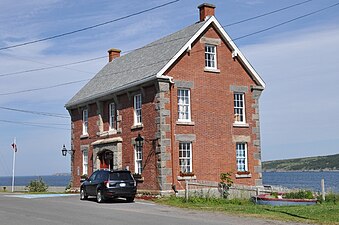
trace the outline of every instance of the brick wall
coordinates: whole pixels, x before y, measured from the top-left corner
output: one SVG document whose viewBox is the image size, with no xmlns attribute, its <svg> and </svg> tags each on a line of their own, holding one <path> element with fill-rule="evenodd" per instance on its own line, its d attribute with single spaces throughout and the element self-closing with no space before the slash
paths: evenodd
<svg viewBox="0 0 339 225">
<path fill-rule="evenodd" d="M 254 158 L 254 153 L 260 153 L 260 146 L 254 146 L 253 141 L 259 139 L 258 135 L 253 133 L 251 130 L 259 125 L 252 119 L 252 115 L 255 114 L 255 109 L 251 106 L 256 103 L 251 90 L 251 86 L 256 86 L 256 84 L 247 73 L 236 58 L 232 59 L 232 53 L 225 43 L 221 41 L 217 48 L 217 67 L 221 72 L 208 72 L 204 71 L 205 45 L 200 39 L 202 37 L 216 39 L 222 39 L 211 26 L 191 47 L 191 51 L 185 54 L 166 74 L 174 78 L 176 84 L 185 84 L 190 86 L 191 102 L 191 113 L 192 123 L 187 125 L 175 124 L 174 129 L 174 136 L 180 134 L 195 134 L 195 139 L 192 144 L 193 166 L 193 171 L 198 180 L 219 181 L 219 174 L 225 172 L 232 172 L 234 182 L 238 184 L 255 185 L 257 180 L 260 180 L 261 176 L 254 167 L 260 167 L 260 160 Z M 251 173 L 251 177 L 243 178 L 236 178 L 236 145 L 235 141 L 237 136 L 244 136 L 249 138 L 248 145 L 248 169 Z M 233 105 L 234 96 L 231 86 L 240 87 L 247 90 L 245 94 L 245 103 L 246 121 L 249 127 L 237 127 L 233 126 L 234 118 Z M 174 177 L 179 176 L 179 141 L 175 141 L 174 145 Z M 171 92 L 174 121 L 177 121 L 177 92 L 178 88 L 175 84 Z M 180 189 L 182 184 L 176 183 Z"/>
<path fill-rule="evenodd" d="M 114 134 L 100 135 L 99 125 L 98 104 L 94 103 L 90 104 L 86 107 L 71 110 L 73 127 L 72 132 L 72 143 L 75 150 L 72 172 L 73 178 L 73 187 L 80 187 L 80 177 L 83 173 L 82 168 L 82 152 L 81 146 L 88 146 L 89 154 L 89 174 L 93 173 L 93 148 L 92 143 L 98 140 L 103 140 L 108 138 L 119 137 L 123 138 L 122 145 L 122 169 L 129 168 L 133 174 L 135 172 L 134 157 L 134 150 L 133 141 L 137 136 L 139 132 L 144 138 L 143 158 L 144 170 L 142 175 L 145 179 L 143 183 L 139 184 L 139 188 L 150 190 L 158 190 L 155 149 L 155 140 L 156 128 L 155 119 L 156 115 L 155 102 L 155 97 L 156 89 L 155 85 L 152 85 L 121 94 L 110 99 L 101 102 L 103 110 L 102 111 L 103 131 L 107 132 L 109 128 L 109 118 L 108 105 L 115 100 L 116 106 L 120 121 L 119 127 L 121 132 L 117 132 Z M 143 128 L 133 128 L 134 121 L 133 106 L 133 95 L 142 93 L 142 116 Z M 88 136 L 83 137 L 82 132 L 82 112 L 83 108 L 88 108 Z"/>
</svg>

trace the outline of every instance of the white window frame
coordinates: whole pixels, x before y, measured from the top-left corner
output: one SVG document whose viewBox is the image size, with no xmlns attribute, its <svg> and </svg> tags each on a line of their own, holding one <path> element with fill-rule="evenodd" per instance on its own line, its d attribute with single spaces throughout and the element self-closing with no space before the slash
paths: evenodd
<svg viewBox="0 0 339 225">
<path fill-rule="evenodd" d="M 82 126 L 83 130 L 82 128 L 82 134 L 84 135 L 88 135 L 88 109 L 84 109 L 82 112 L 82 121 L 83 121 Z"/>
<path fill-rule="evenodd" d="M 138 148 L 136 144 L 134 147 L 135 151 L 133 152 L 135 152 L 134 156 L 135 166 L 135 170 L 134 170 L 136 174 L 142 174 L 142 170 L 143 170 L 142 166 L 143 150 L 143 146 L 139 146 Z"/>
<path fill-rule="evenodd" d="M 217 45 L 205 44 L 205 68 L 212 69 L 217 69 Z"/>
<path fill-rule="evenodd" d="M 110 103 L 109 106 L 109 130 L 115 130 L 116 126 L 116 110 L 115 103 Z"/>
<path fill-rule="evenodd" d="M 193 169 L 192 171 L 192 142 L 179 142 L 179 163 L 180 171 L 184 173 L 192 173 Z"/>
<path fill-rule="evenodd" d="M 248 170 L 248 160 L 247 147 L 247 143 L 241 142 L 240 143 L 236 143 L 236 159 L 237 171 L 242 172 L 247 172 Z"/>
<path fill-rule="evenodd" d="M 190 89 L 186 89 L 180 88 L 182 89 L 178 89 L 178 121 L 183 122 L 191 122 L 191 108 L 190 93 Z M 185 101 L 185 97 L 186 99 L 188 101 Z"/>
<path fill-rule="evenodd" d="M 82 164 L 83 170 L 82 170 L 83 172 L 83 176 L 84 174 L 88 175 L 88 149 L 84 150 L 82 152 Z"/>
<path fill-rule="evenodd" d="M 134 125 L 141 125 L 142 123 L 142 95 L 140 94 L 138 94 L 134 96 Z"/>
<path fill-rule="evenodd" d="M 245 95 L 244 93 L 236 92 L 233 94 L 234 98 L 234 123 L 237 124 L 246 124 L 246 119 L 245 102 Z"/>
</svg>

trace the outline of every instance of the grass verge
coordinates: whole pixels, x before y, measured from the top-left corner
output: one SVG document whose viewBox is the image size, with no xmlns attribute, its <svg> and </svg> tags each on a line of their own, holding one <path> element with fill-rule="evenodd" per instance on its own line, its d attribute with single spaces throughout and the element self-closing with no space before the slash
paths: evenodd
<svg viewBox="0 0 339 225">
<path fill-rule="evenodd" d="M 276 220 L 300 222 L 306 223 L 329 224 L 339 224 L 339 206 L 334 202 L 331 203 L 327 202 L 311 206 L 276 206 L 256 205 L 248 200 L 240 200 L 236 199 L 232 200 L 220 199 L 198 198 L 192 198 L 186 203 L 184 198 L 172 197 L 168 198 L 163 198 L 156 200 L 157 203 L 183 208 L 210 211 L 216 211 L 223 212 L 228 214 L 246 216 Z"/>
</svg>

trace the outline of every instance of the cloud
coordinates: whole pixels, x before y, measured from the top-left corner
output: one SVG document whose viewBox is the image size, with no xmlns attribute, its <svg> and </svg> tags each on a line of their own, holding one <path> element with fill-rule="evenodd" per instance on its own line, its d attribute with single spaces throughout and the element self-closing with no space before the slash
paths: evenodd
<svg viewBox="0 0 339 225">
<path fill-rule="evenodd" d="M 238 0 L 235 2 L 243 3 L 249 5 L 253 5 L 262 4 L 265 2 L 262 0 Z"/>
<path fill-rule="evenodd" d="M 339 105 L 335 103 L 339 100 L 338 88 L 339 76 L 339 57 L 337 53 L 339 49 L 339 28 L 335 26 L 319 27 L 302 30 L 268 38 L 265 43 L 247 46 L 241 49 L 266 82 L 267 86 L 261 97 L 261 127 L 264 159 L 291 157 L 300 157 L 312 155 L 321 155 L 338 153 L 338 149 L 333 145 L 326 148 L 319 148 L 319 143 L 339 141 Z"/>
</svg>

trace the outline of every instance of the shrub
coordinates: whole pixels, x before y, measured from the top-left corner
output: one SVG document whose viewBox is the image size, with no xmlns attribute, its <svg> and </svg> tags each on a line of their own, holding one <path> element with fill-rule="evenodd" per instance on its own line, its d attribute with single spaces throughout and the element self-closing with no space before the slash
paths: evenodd
<svg viewBox="0 0 339 225">
<path fill-rule="evenodd" d="M 233 181 L 231 177 L 231 172 L 226 172 L 228 173 L 222 173 L 221 172 L 220 177 L 221 182 L 220 180 L 218 187 L 222 194 L 222 197 L 226 199 L 229 195 L 229 190 L 233 183 Z"/>
<path fill-rule="evenodd" d="M 47 185 L 43 182 L 42 178 L 38 178 L 40 179 L 30 181 L 29 185 L 25 187 L 28 188 L 29 193 L 30 192 L 46 192 L 48 189 L 48 185 Z"/>
<path fill-rule="evenodd" d="M 292 192 L 283 194 L 283 198 L 294 199 L 314 199 L 313 193 L 309 190 L 300 190 L 296 192 Z"/>
<path fill-rule="evenodd" d="M 339 194 L 333 193 L 329 193 L 325 195 L 325 201 L 322 200 L 322 196 L 320 194 L 317 198 L 319 202 L 324 203 L 324 202 L 329 203 L 337 204 L 337 202 L 339 199 Z"/>
</svg>

